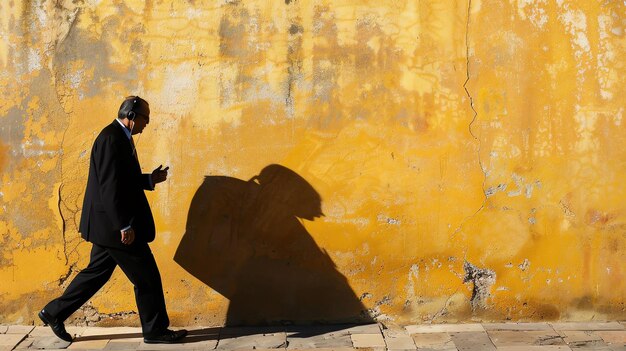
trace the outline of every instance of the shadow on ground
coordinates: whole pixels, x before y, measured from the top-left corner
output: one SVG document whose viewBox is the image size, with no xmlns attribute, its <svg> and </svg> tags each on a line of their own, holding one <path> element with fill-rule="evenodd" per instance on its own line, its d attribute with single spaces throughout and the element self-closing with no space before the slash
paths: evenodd
<svg viewBox="0 0 626 351">
<path fill-rule="evenodd" d="M 344 335 L 349 335 L 349 331 L 354 328 L 362 328 L 362 324 L 338 324 L 334 325 L 289 326 L 234 327 L 212 327 L 193 329 L 189 330 L 187 336 L 181 342 L 187 344 L 196 343 L 213 340 L 223 340 L 234 339 L 249 336 L 261 336 L 285 333 L 285 336 L 293 340 L 312 338 L 325 335 L 327 339 L 334 338 Z M 143 338 L 142 333 L 121 333 L 117 334 L 111 334 L 80 336 L 74 338 L 73 343 L 100 340 L 130 340 L 139 338 Z M 378 330 L 378 324 L 366 325 Z"/>
</svg>

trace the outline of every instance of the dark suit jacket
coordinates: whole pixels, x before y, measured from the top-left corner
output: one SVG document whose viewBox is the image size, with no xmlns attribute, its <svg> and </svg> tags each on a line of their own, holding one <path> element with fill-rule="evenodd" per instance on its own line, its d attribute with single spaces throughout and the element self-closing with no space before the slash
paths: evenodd
<svg viewBox="0 0 626 351">
<path fill-rule="evenodd" d="M 150 174 L 142 174 L 138 160 L 133 154 L 132 145 L 120 124 L 115 119 L 111 124 L 104 128 L 95 140 L 91 153 L 88 180 L 83 205 L 79 230 L 85 240 L 104 246 L 125 248 L 129 246 L 121 243 L 121 229 L 130 224 L 136 233 L 135 243 L 150 242 L 155 238 L 155 224 L 144 190 L 151 190 L 149 179 Z"/>
</svg>

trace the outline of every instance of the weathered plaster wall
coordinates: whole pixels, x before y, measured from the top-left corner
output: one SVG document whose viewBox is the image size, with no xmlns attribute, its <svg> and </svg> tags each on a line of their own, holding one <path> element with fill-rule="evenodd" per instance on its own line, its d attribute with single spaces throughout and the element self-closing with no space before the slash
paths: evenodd
<svg viewBox="0 0 626 351">
<path fill-rule="evenodd" d="M 361 0 L 211 1 L 47 1 L 13 0 L 0 3 L 0 167 L 3 171 L 0 186 L 0 323 L 32 323 L 38 308 L 60 293 L 87 260 L 90 245 L 81 241 L 77 232 L 91 144 L 100 129 L 112 120 L 124 95 L 139 94 L 151 103 L 152 119 L 137 147 L 145 172 L 161 164 L 171 165 L 171 178 L 149 197 L 157 222 L 158 236 L 152 247 L 162 272 L 171 319 L 178 325 L 223 323 L 229 308 L 227 300 L 172 260 L 184 235 L 192 199 L 208 176 L 226 176 L 246 181 L 271 164 L 281 164 L 301 176 L 319 195 L 324 216 L 292 225 L 321 250 L 372 317 L 403 323 L 429 321 L 576 319 L 625 318 L 626 190 L 626 135 L 624 125 L 626 3 L 619 1 L 524 0 L 494 1 L 365 1 Z M 111 281 L 73 320 L 123 324 L 137 323 L 131 285 L 118 270 Z M 276 290 L 299 285 L 297 275 L 281 278 Z M 306 307 L 292 312 L 293 321 L 314 319 Z M 331 302 L 338 292 L 329 290 L 323 299 Z M 269 209 L 262 213 L 276 215 L 285 208 Z"/>
</svg>

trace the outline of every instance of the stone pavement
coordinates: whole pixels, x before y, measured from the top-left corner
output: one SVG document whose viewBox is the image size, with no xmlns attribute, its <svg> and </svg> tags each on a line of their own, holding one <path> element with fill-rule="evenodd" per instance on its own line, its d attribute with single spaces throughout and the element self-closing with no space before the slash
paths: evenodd
<svg viewBox="0 0 626 351">
<path fill-rule="evenodd" d="M 0 325 L 0 351 L 44 349 L 55 350 L 63 349 L 74 350 L 260 350 L 278 349 L 297 350 L 329 350 L 348 351 L 356 349 L 378 351 L 390 350 L 487 351 L 572 351 L 580 350 L 626 351 L 626 322 L 602 322 L 556 323 L 494 323 L 472 324 L 432 324 L 401 326 L 380 324 L 354 325 L 263 327 L 193 327 L 183 343 L 170 345 L 151 345 L 143 343 L 140 328 L 116 327 L 105 328 L 91 327 L 68 327 L 68 332 L 76 337 L 71 344 L 56 338 L 48 327 L 36 326 Z"/>
</svg>

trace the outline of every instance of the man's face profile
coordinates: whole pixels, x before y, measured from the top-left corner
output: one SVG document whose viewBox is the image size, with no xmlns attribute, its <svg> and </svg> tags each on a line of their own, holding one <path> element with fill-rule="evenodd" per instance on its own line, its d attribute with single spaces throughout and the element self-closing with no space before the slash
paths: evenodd
<svg viewBox="0 0 626 351">
<path fill-rule="evenodd" d="M 149 124 L 150 114 L 150 109 L 146 106 L 142 106 L 135 109 L 135 117 L 133 121 L 134 124 L 132 128 L 132 134 L 137 134 L 142 132 L 147 124 Z"/>
</svg>

